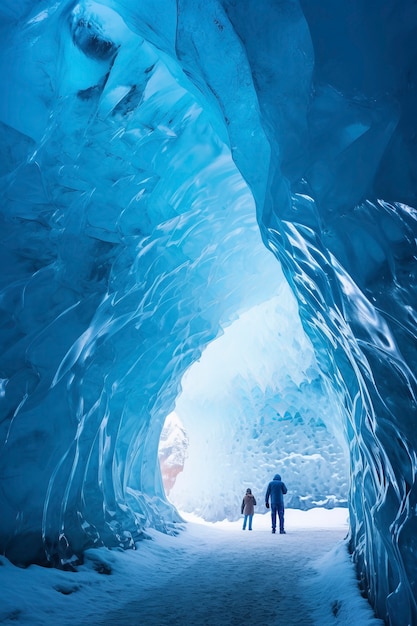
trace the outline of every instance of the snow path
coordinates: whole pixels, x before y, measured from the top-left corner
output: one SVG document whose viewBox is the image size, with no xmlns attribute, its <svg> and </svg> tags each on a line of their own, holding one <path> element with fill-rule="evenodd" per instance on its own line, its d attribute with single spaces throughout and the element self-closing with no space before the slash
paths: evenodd
<svg viewBox="0 0 417 626">
<path fill-rule="evenodd" d="M 170 554 L 160 574 L 160 584 L 155 590 L 155 580 L 148 586 L 146 580 L 138 582 L 138 599 L 130 602 L 122 608 L 109 614 L 96 625 L 131 626 L 240 626 L 243 622 L 247 625 L 315 626 L 311 610 L 311 601 L 306 593 L 305 585 L 316 573 L 312 564 L 318 557 L 327 552 L 346 536 L 346 528 L 320 530 L 314 529 L 289 529 L 286 535 L 272 534 L 269 525 L 269 516 L 255 516 L 253 531 L 243 531 L 237 523 L 229 530 L 192 524 L 186 525 L 187 545 L 182 545 L 180 550 Z"/>
<path fill-rule="evenodd" d="M 176 537 L 149 530 L 150 540 L 140 541 L 137 550 L 124 550 L 102 548 L 87 550 L 83 564 L 74 572 L 31 566 L 25 569 L 14 566 L 4 557 L 0 556 L 0 623 L 5 626 L 145 626 L 294 626 L 383 626 L 359 592 L 355 572 L 343 540 L 348 530 L 346 509 L 327 511 L 316 509 L 307 512 L 286 510 L 287 535 L 271 535 L 269 515 L 255 515 L 253 532 L 241 531 L 242 522 L 195 523 L 197 518 L 187 516 L 190 521 Z"/>
<path fill-rule="evenodd" d="M 142 624 L 160 626 L 166 625 L 237 626 L 243 624 L 284 624 L 288 626 L 313 626 L 314 622 L 309 612 L 308 598 L 304 598 L 301 583 L 314 573 L 310 565 L 312 559 L 329 549 L 342 537 L 339 531 L 316 531 L 309 534 L 308 542 L 301 540 L 300 533 L 273 536 L 263 532 L 246 532 L 246 537 L 232 536 L 226 541 L 223 537 L 216 540 L 216 551 L 207 543 L 202 549 L 203 554 L 184 572 L 178 562 L 178 576 L 162 585 L 156 594 L 154 588 L 142 595 L 141 599 L 130 603 L 123 609 L 109 615 L 100 624 L 111 624 L 119 626 L 138 626 Z"/>
</svg>

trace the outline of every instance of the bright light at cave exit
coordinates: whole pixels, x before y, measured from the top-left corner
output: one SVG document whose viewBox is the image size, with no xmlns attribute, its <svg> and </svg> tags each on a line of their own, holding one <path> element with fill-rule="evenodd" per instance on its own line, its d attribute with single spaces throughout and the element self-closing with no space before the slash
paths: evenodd
<svg viewBox="0 0 417 626">
<path fill-rule="evenodd" d="M 317 367 L 312 346 L 301 325 L 296 302 L 286 281 L 283 277 L 275 296 L 241 315 L 203 352 L 201 359 L 190 367 L 182 381 L 182 393 L 177 400 L 175 411 L 168 416 L 161 437 L 159 454 L 164 484 L 168 498 L 181 511 L 195 513 L 209 521 L 238 518 L 242 494 L 249 485 L 259 498 L 258 512 L 262 512 L 265 486 L 276 472 L 281 473 L 290 488 L 286 506 L 305 509 L 317 506 L 346 506 L 348 483 L 348 455 L 342 432 L 342 410 L 333 391 L 325 383 Z"/>
</svg>

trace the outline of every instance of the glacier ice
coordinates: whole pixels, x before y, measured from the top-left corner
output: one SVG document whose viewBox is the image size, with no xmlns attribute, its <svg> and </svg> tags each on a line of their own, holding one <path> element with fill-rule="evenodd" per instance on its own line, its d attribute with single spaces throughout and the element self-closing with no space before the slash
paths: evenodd
<svg viewBox="0 0 417 626">
<path fill-rule="evenodd" d="M 134 2 L 130 0 L 7 2 L 0 6 L 2 96 L 0 103 L 1 248 L 1 361 L 0 550 L 16 563 L 38 562 L 70 567 L 87 547 L 98 545 L 133 547 L 148 525 L 170 532 L 180 517 L 165 497 L 158 459 L 159 439 L 166 417 L 186 399 L 186 384 L 209 342 L 226 337 L 248 316 L 277 302 L 270 315 L 291 311 L 291 295 L 282 307 L 288 285 L 297 300 L 297 313 L 289 318 L 300 341 L 287 341 L 276 363 L 263 342 L 268 363 L 240 363 L 223 392 L 236 394 L 219 408 L 215 391 L 205 395 L 209 414 L 219 409 L 214 438 L 222 462 L 232 462 L 225 449 L 231 443 L 234 464 L 243 471 L 242 451 L 257 451 L 262 471 L 247 477 L 257 485 L 277 454 L 275 435 L 279 414 L 290 451 L 286 467 L 297 483 L 299 450 L 294 444 L 297 432 L 312 448 L 311 463 L 326 450 L 325 466 L 342 457 L 343 445 L 349 447 L 351 546 L 364 589 L 378 614 L 394 626 L 417 622 L 416 511 L 416 209 L 416 9 L 413 1 L 375 3 L 322 0 L 244 3 L 233 0 Z M 297 488 L 314 498 L 344 487 L 341 459 L 322 494 L 299 482 Z M 234 507 L 234 492 L 243 472 L 230 476 L 230 499 L 217 514 Z M 179 475 L 174 488 L 186 506 L 194 506 L 181 491 L 186 472 Z M 205 436 L 199 421 L 190 419 L 186 430 L 190 435 Z M 222 476 L 213 470 L 213 484 L 219 486 Z M 264 330 L 279 335 L 273 321 Z M 223 412 L 235 399 L 232 415 Z"/>
</svg>

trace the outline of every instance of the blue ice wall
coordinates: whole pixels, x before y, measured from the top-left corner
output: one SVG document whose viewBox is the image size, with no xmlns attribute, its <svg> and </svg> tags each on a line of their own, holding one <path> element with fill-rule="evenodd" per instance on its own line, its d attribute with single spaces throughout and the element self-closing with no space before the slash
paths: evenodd
<svg viewBox="0 0 417 626">
<path fill-rule="evenodd" d="M 301 319 L 313 345 L 322 374 L 339 397 L 350 450 L 352 480 L 350 493 L 351 545 L 363 585 L 379 615 L 395 626 L 416 622 L 416 409 L 415 198 L 416 10 L 414 2 L 309 1 L 241 3 L 236 0 L 137 2 L 117 1 L 3 2 L 0 8 L 2 96 L 0 101 L 1 249 L 1 362 L 0 549 L 16 562 L 72 563 L 87 545 L 132 546 L 148 524 L 167 530 L 177 516 L 164 499 L 157 461 L 158 438 L 165 417 L 173 407 L 184 371 L 235 316 L 277 293 L 276 255 L 298 300 Z"/>
<path fill-rule="evenodd" d="M 366 590 L 379 615 L 392 624 L 411 624 L 417 620 L 415 580 L 416 494 L 415 474 L 416 424 L 415 277 L 416 242 L 414 113 L 416 98 L 415 67 L 416 45 L 412 35 L 417 18 L 413 3 L 328 3 L 300 2 L 311 36 L 315 62 L 308 105 L 298 100 L 298 116 L 307 126 L 300 143 L 281 140 L 286 128 L 276 121 L 286 117 L 285 107 L 281 107 L 282 79 L 276 57 L 262 74 L 256 73 L 264 127 L 278 157 L 270 171 L 269 190 L 261 218 L 265 240 L 276 252 L 298 296 L 302 320 L 315 346 L 319 362 L 346 399 L 352 475 L 350 502 L 352 530 L 351 545 Z M 247 20 L 236 3 L 230 3 L 228 12 L 244 43 L 252 39 L 251 30 L 257 19 Z M 308 66 L 310 46 L 306 48 L 304 30 L 300 28 L 298 37 L 293 29 L 289 49 L 303 50 Z M 263 61 L 262 44 L 246 46 L 254 69 Z M 262 20 L 262 41 L 273 39 L 275 22 Z M 291 183 L 291 203 L 282 201 L 281 174 Z M 269 110 L 273 92 L 277 110 Z M 300 80 L 300 96 L 306 92 Z"/>
<path fill-rule="evenodd" d="M 2 448 L 1 459 L 2 493 L 1 548 L 14 562 L 47 561 L 69 565 L 89 544 L 131 547 L 149 523 L 163 530 L 179 516 L 165 501 L 157 454 L 160 430 L 178 392 L 182 374 L 233 314 L 272 295 L 277 286 L 277 263 L 261 241 L 252 194 L 233 161 L 226 123 L 219 105 L 187 77 L 173 50 L 177 12 L 165 12 L 155 33 L 148 23 L 149 14 L 155 21 L 154 8 L 117 7 L 96 3 L 68 4 L 40 4 L 34 10 L 24 5 L 2 7 L 4 38 L 1 67 L 7 79 L 1 107 L 2 161 L 2 344 Z M 258 140 L 267 159 L 268 145 L 261 131 Z"/>
</svg>

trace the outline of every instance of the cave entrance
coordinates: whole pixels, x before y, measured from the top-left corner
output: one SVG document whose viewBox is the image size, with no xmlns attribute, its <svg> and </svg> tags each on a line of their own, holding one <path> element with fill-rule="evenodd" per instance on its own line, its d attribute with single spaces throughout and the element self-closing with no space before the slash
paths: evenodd
<svg viewBox="0 0 417 626">
<path fill-rule="evenodd" d="M 197 515 L 207 521 L 236 520 L 239 516 L 242 495 L 248 486 L 259 497 L 257 512 L 264 512 L 263 497 L 266 485 L 275 473 L 280 473 L 289 487 L 286 507 L 300 509 L 346 507 L 348 490 L 348 450 L 344 438 L 344 419 L 340 399 L 319 371 L 311 344 L 301 325 L 296 302 L 291 293 L 285 291 L 241 314 L 217 339 L 207 346 L 200 359 L 189 368 L 182 380 L 182 393 L 177 399 L 175 411 L 168 415 L 160 439 L 159 458 L 167 498 L 181 511 Z"/>
</svg>

